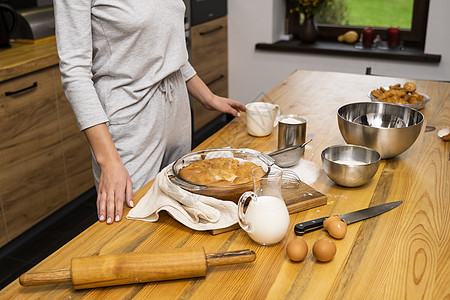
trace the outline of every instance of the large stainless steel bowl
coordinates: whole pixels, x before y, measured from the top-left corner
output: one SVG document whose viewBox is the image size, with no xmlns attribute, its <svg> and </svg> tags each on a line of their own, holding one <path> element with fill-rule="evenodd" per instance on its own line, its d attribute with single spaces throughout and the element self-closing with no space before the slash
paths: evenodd
<svg viewBox="0 0 450 300">
<path fill-rule="evenodd" d="M 382 159 L 394 157 L 409 149 L 416 140 L 421 130 L 423 124 L 424 118 L 423 114 L 416 110 L 409 108 L 387 103 L 360 102 L 345 105 L 339 108 L 337 113 L 339 129 L 344 139 L 348 144 L 361 145 L 375 150 L 380 153 Z"/>
<path fill-rule="evenodd" d="M 330 179 L 340 185 L 348 187 L 355 187 L 360 186 L 368 182 L 377 172 L 380 162 L 381 156 L 377 151 L 365 147 L 353 145 L 337 145 L 335 146 L 331 146 L 323 150 L 321 156 L 323 169 Z"/>
</svg>

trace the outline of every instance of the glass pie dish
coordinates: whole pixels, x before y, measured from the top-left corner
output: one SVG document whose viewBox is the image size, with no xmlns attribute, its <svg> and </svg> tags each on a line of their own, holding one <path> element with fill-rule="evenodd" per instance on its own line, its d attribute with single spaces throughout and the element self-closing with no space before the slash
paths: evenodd
<svg viewBox="0 0 450 300">
<path fill-rule="evenodd" d="M 219 149 L 211 149 L 194 152 L 185 155 L 181 157 L 173 163 L 171 172 L 169 172 L 169 177 L 173 183 L 190 192 L 206 196 L 210 196 L 222 200 L 227 200 L 237 202 L 242 194 L 253 189 L 253 183 L 252 181 L 236 184 L 230 183 L 230 185 L 204 185 L 191 182 L 183 178 L 179 175 L 179 171 L 184 167 L 194 162 L 201 160 L 220 157 L 231 157 L 241 161 L 248 161 L 254 163 L 262 168 L 265 173 L 265 177 L 269 173 L 271 168 L 274 164 L 274 160 L 266 154 L 250 149 L 242 149 L 223 148 Z"/>
<path fill-rule="evenodd" d="M 384 103 L 388 103 L 397 105 L 414 109 L 419 110 L 425 107 L 426 103 L 427 103 L 430 101 L 430 97 L 428 95 L 421 93 L 417 92 L 417 94 L 419 94 L 424 97 L 424 100 L 420 102 L 414 103 L 395 103 L 378 99 L 371 94 L 371 92 L 369 92 L 368 95 L 369 99 L 373 102 Z"/>
</svg>

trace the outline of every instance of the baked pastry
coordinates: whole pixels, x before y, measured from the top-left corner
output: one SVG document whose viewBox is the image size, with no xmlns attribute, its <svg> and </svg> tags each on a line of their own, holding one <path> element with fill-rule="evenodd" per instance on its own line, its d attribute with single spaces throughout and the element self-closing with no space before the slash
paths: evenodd
<svg viewBox="0 0 450 300">
<path fill-rule="evenodd" d="M 262 168 L 254 163 L 246 161 L 240 161 L 234 158 L 222 158 L 215 158 L 200 160 L 192 163 L 180 169 L 178 175 L 185 180 L 197 184 L 206 185 L 225 186 L 237 184 L 247 183 L 252 181 L 252 171 L 256 169 L 256 174 L 262 177 L 265 173 Z"/>
<path fill-rule="evenodd" d="M 393 85 L 389 86 L 388 90 L 382 87 L 378 89 L 371 91 L 371 96 L 381 101 L 400 104 L 413 104 L 421 102 L 425 100 L 425 96 L 422 95 L 416 92 L 416 85 L 411 82 L 406 82 L 402 87 L 400 83 Z"/>
</svg>

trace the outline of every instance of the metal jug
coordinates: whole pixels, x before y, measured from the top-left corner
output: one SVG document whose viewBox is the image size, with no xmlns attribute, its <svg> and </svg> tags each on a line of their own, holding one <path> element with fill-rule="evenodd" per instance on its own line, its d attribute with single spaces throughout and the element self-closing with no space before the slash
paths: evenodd
<svg viewBox="0 0 450 300">
<path fill-rule="evenodd" d="M 17 13 L 14 8 L 9 5 L 4 3 L 0 3 L 0 49 L 3 49 L 11 47 L 9 43 L 10 38 L 16 26 L 18 17 L 17 18 Z"/>
</svg>

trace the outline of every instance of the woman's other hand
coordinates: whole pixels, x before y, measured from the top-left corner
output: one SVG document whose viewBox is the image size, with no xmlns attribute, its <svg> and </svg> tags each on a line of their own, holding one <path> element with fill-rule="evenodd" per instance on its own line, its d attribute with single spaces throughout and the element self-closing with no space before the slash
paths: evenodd
<svg viewBox="0 0 450 300">
<path fill-rule="evenodd" d="M 189 93 L 202 103 L 205 108 L 211 110 L 216 110 L 221 112 L 230 114 L 234 116 L 239 116 L 239 111 L 245 111 L 245 106 L 239 102 L 228 98 L 218 96 L 212 93 L 206 84 L 202 81 L 198 75 L 196 75 L 189 79 L 186 83 Z"/>
<path fill-rule="evenodd" d="M 240 111 L 245 111 L 245 106 L 241 104 L 241 103 L 231 99 L 223 97 L 218 96 L 214 94 L 213 94 L 209 101 L 205 101 L 203 104 L 204 107 L 210 110 L 215 110 L 233 115 L 235 117 L 239 116 Z"/>
</svg>

